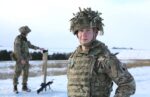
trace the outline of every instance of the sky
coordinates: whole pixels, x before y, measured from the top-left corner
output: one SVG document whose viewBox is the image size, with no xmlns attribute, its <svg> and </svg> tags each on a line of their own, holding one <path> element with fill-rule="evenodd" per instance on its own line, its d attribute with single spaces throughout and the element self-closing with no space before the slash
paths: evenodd
<svg viewBox="0 0 150 97">
<path fill-rule="evenodd" d="M 73 13 L 79 12 L 79 7 L 84 8 L 90 7 L 94 10 L 102 13 L 103 22 L 105 26 L 104 27 L 104 35 L 102 36 L 98 35 L 97 39 L 105 43 L 109 47 L 125 47 L 129 48 L 131 47 L 137 49 L 150 49 L 150 45 L 148 45 L 148 41 L 150 41 L 149 35 L 150 29 L 149 27 L 150 23 L 150 0 L 0 0 L 0 46 L 13 49 L 13 43 L 15 38 L 19 33 L 18 29 L 22 26 L 27 25 L 33 30 L 29 33 L 28 38 L 32 44 L 42 47 L 49 50 L 51 52 L 70 52 L 75 50 L 79 43 L 76 37 L 70 31 L 70 22 L 69 20 L 73 17 Z"/>
</svg>

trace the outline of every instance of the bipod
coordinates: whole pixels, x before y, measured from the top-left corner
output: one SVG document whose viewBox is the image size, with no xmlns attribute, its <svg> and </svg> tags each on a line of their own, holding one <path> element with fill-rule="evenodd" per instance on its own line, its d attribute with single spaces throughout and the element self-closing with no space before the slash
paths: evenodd
<svg viewBox="0 0 150 97">
<path fill-rule="evenodd" d="M 42 71 L 44 75 L 43 84 L 42 82 L 40 86 L 42 86 L 37 90 L 37 94 L 38 94 L 44 90 L 45 88 L 45 92 L 47 90 L 47 86 L 49 86 L 49 89 L 51 89 L 50 85 L 54 82 L 52 81 L 54 80 L 46 82 L 47 72 L 47 66 L 48 54 L 48 50 L 43 50 L 43 64 Z"/>
</svg>

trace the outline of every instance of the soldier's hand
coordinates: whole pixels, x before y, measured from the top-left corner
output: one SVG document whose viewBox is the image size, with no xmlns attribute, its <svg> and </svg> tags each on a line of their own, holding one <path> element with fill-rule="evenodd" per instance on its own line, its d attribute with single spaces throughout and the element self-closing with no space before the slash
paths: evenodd
<svg viewBox="0 0 150 97">
<path fill-rule="evenodd" d="M 24 64 L 22 65 L 26 64 L 26 61 L 25 60 L 21 60 L 21 64 Z"/>
<path fill-rule="evenodd" d="M 39 50 L 43 50 L 42 51 L 46 49 L 42 48 L 39 48 Z"/>
</svg>

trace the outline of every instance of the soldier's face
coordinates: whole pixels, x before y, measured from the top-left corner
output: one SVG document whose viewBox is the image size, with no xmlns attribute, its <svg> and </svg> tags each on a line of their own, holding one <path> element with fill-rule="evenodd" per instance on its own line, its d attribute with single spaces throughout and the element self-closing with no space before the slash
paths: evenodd
<svg viewBox="0 0 150 97">
<path fill-rule="evenodd" d="M 77 34 L 80 44 L 83 45 L 90 43 L 93 39 L 94 35 L 93 29 L 91 28 L 86 28 L 79 30 Z"/>
<path fill-rule="evenodd" d="M 22 33 L 23 36 L 25 37 L 29 34 L 25 32 L 26 33 Z"/>
</svg>

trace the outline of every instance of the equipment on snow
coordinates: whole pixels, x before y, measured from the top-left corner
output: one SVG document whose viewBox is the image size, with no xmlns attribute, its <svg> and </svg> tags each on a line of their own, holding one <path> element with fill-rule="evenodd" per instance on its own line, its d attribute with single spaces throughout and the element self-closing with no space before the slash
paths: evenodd
<svg viewBox="0 0 150 97">
<path fill-rule="evenodd" d="M 38 94 L 44 90 L 45 88 L 45 92 L 47 90 L 47 86 L 49 86 L 49 89 L 51 89 L 50 86 L 53 82 L 53 79 L 52 81 L 48 81 L 46 84 L 47 71 L 47 66 L 48 54 L 48 50 L 43 50 L 43 66 L 42 71 L 44 75 L 44 79 L 42 84 L 41 82 L 41 87 L 37 90 L 37 94 Z"/>
</svg>

